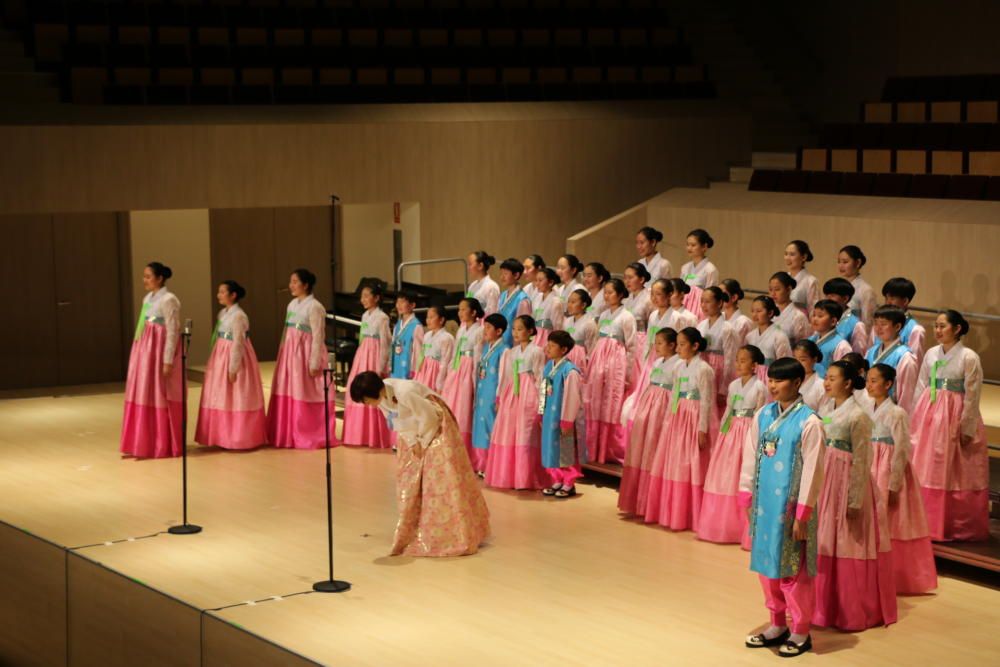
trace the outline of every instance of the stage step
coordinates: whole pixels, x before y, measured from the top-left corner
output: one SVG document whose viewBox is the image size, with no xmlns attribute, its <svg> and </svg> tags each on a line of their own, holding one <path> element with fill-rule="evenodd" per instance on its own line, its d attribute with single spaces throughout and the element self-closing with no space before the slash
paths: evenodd
<svg viewBox="0 0 1000 667">
<path fill-rule="evenodd" d="M 615 463 L 589 463 L 581 465 L 584 470 L 618 478 L 622 478 L 622 465 Z"/>
</svg>

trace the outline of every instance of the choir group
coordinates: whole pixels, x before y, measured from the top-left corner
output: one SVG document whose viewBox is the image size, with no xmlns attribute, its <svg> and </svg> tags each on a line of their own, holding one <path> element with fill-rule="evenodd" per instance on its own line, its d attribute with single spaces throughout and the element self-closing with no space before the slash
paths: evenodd
<svg viewBox="0 0 1000 667">
<path fill-rule="evenodd" d="M 584 462 L 620 462 L 623 466 L 618 505 L 624 514 L 674 530 L 692 530 L 703 541 L 743 544 L 760 579 L 772 623 L 761 633 L 745 638 L 748 648 L 775 646 L 787 658 L 811 649 L 810 625 L 855 631 L 896 622 L 896 594 L 921 594 L 937 587 L 931 541 L 988 539 L 988 454 L 979 403 L 983 372 L 978 355 L 961 343 L 970 326 L 959 312 L 946 309 L 934 320 L 935 347 L 924 349 L 924 328 L 906 312 L 916 288 L 907 278 L 892 278 L 882 287 L 883 306 L 860 273 L 867 259 L 858 246 L 844 246 L 837 255 L 837 277 L 822 283 L 805 268 L 814 259 L 807 243 L 795 239 L 784 248 L 784 266 L 743 314 L 744 292 L 736 279 L 724 279 L 707 256 L 715 241 L 704 229 L 686 235 L 687 261 L 678 274 L 656 250 L 663 234 L 646 226 L 636 234 L 637 260 L 615 279 L 604 265 L 564 254 L 552 268 L 538 255 L 501 262 L 496 283 L 489 275 L 496 259 L 481 250 L 468 256 L 470 285 L 458 308 L 459 327 L 454 336 L 446 330 L 446 310 L 432 306 L 421 324 L 410 295 L 397 296 L 395 325 L 382 310 L 380 289 L 363 287 L 360 341 L 348 382 L 367 370 L 384 377 L 418 380 L 439 395 L 454 414 L 472 466 L 490 488 L 538 490 L 555 498 L 572 497 Z M 197 443 L 235 449 L 261 445 L 313 449 L 325 443 L 323 384 L 325 308 L 312 296 L 316 276 L 299 268 L 290 277 L 291 294 L 267 412 L 246 314 L 238 306 L 246 291 L 232 280 L 218 286 L 219 313 L 198 414 Z M 130 360 L 121 450 L 137 458 L 180 455 L 179 301 L 166 287 L 170 269 L 154 261 L 144 270 L 145 297 Z M 347 397 L 341 442 L 387 449 L 395 442 L 381 410 Z"/>
</svg>

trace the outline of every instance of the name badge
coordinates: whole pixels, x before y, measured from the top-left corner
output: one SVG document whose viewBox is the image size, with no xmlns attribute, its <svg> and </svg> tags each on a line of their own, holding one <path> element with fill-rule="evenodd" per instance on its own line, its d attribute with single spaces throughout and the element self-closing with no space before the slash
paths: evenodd
<svg viewBox="0 0 1000 667">
<path fill-rule="evenodd" d="M 777 440 L 771 440 L 769 439 L 764 441 L 764 447 L 763 451 L 764 455 L 768 457 L 772 457 L 775 455 L 778 443 Z"/>
<path fill-rule="evenodd" d="M 403 347 L 401 344 L 397 344 L 394 349 L 396 355 L 399 355 L 403 353 Z"/>
</svg>

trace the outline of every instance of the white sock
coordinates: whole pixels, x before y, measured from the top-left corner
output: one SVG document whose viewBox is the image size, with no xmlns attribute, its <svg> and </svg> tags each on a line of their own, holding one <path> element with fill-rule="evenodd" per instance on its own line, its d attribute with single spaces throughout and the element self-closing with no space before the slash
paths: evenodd
<svg viewBox="0 0 1000 667">
<path fill-rule="evenodd" d="M 782 634 L 787 631 L 787 626 L 779 626 L 771 625 L 762 633 L 766 639 L 774 639 Z"/>
<path fill-rule="evenodd" d="M 808 634 L 801 634 L 791 633 L 789 640 L 793 642 L 798 645 L 800 645 L 804 643 L 808 637 Z"/>
</svg>

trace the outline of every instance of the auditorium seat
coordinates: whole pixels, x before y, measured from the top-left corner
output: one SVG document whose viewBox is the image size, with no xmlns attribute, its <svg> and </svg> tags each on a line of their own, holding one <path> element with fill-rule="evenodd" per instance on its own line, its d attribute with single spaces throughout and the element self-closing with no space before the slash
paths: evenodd
<svg viewBox="0 0 1000 667">
<path fill-rule="evenodd" d="M 837 194 L 840 192 L 841 180 L 843 176 L 840 172 L 828 171 L 812 171 L 808 173 L 807 192 L 817 194 Z"/>
<path fill-rule="evenodd" d="M 989 177 L 985 176 L 965 175 L 955 175 L 949 179 L 945 194 L 946 197 L 952 199 L 968 199 L 977 200 L 982 199 L 985 192 Z"/>
<path fill-rule="evenodd" d="M 841 184 L 841 194 L 866 196 L 872 194 L 875 177 L 875 175 L 858 172 L 856 173 L 844 173 Z"/>
<path fill-rule="evenodd" d="M 948 186 L 949 178 L 948 176 L 936 174 L 914 174 L 911 179 L 909 189 L 907 194 L 909 197 L 926 198 L 940 198 L 944 197 Z"/>
<path fill-rule="evenodd" d="M 874 175 L 874 182 L 872 187 L 871 194 L 875 196 L 894 197 L 904 197 L 908 193 L 911 177 L 909 174 L 892 173 L 879 173 Z"/>
<path fill-rule="evenodd" d="M 748 184 L 748 190 L 753 191 L 775 191 L 778 183 L 780 171 L 776 170 L 762 169 L 754 169 Z"/>
</svg>

